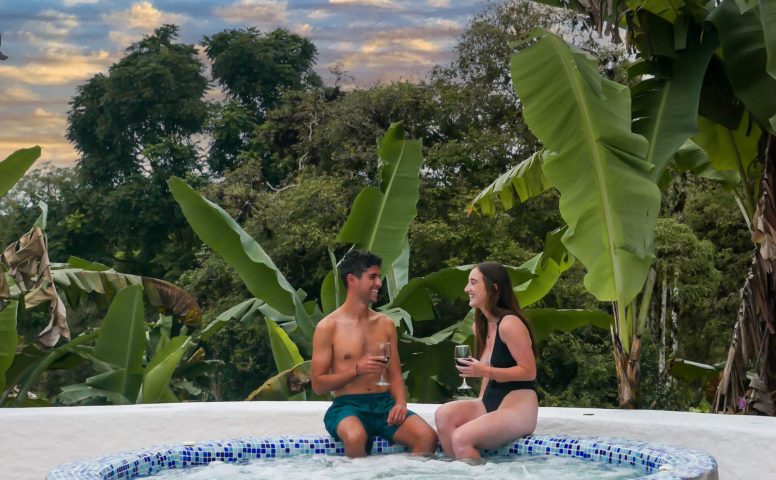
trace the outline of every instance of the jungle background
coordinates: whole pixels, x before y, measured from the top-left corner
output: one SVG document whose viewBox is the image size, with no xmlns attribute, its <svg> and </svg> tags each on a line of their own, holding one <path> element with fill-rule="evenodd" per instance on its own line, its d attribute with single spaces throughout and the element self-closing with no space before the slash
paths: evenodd
<svg viewBox="0 0 776 480">
<path fill-rule="evenodd" d="M 360 189 L 377 183 L 376 141 L 394 122 L 402 121 L 408 138 L 421 139 L 423 156 L 417 217 L 410 226 L 410 277 L 420 277 L 443 268 L 491 260 L 518 266 L 542 251 L 546 234 L 562 224 L 555 189 L 489 218 L 469 207 L 473 199 L 498 176 L 540 148 L 527 126 L 508 71 L 514 42 L 524 39 L 536 27 L 553 29 L 598 58 L 603 76 L 628 84 L 627 70 L 635 58 L 622 46 L 603 39 L 575 14 L 516 1 L 492 2 L 472 20 L 456 46 L 454 62 L 438 66 L 421 82 L 397 82 L 350 89 L 348 72 L 333 68 L 334 83 L 327 84 L 315 73 L 316 47 L 311 41 L 287 31 L 227 30 L 204 37 L 201 43 L 211 64 L 209 74 L 195 53 L 195 46 L 178 42 L 178 28 L 168 24 L 127 49 L 124 59 L 80 86 L 71 103 L 67 135 L 81 155 L 74 168 L 40 168 L 29 172 L 0 203 L 0 245 L 9 245 L 30 229 L 40 214 L 39 201 L 48 204 L 48 254 L 53 260 L 77 256 L 128 273 L 162 279 L 183 288 L 196 298 L 205 324 L 252 295 L 223 259 L 204 246 L 189 226 L 170 192 L 167 179 L 180 176 L 233 217 L 266 251 L 291 284 L 315 296 L 331 266 L 328 247 L 340 257 L 348 248 L 335 240 Z M 750 266 L 754 245 L 734 198 L 716 182 L 679 172 L 664 191 L 655 236 L 657 290 L 642 341 L 640 408 L 708 411 L 714 385 L 678 379 L 668 373 L 672 359 L 687 359 L 712 365 L 725 361 L 740 302 L 739 290 Z M 553 332 L 540 346 L 538 393 L 541 405 L 614 408 L 618 405 L 616 376 L 609 331 L 589 326 L 565 333 Z M 204 355 L 215 362 L 213 372 L 178 385 L 183 400 L 242 400 L 277 372 L 265 321 L 230 322 L 202 343 Z M 583 267 L 577 261 L 535 307 L 610 311 L 582 287 Z M 45 372 L 32 390 L 41 399 L 59 405 L 61 386 L 77 382 L 89 365 Z M 96 325 L 104 317 L 108 304 L 94 299 L 67 306 L 69 326 L 74 335 Z M 431 335 L 465 316 L 469 308 L 461 301 L 441 306 L 436 320 L 415 324 L 415 337 Z M 31 345 L 49 320 L 45 308 L 23 310 L 17 322 L 19 335 Z M 222 89 L 222 100 L 205 100 L 210 89 Z"/>
</svg>

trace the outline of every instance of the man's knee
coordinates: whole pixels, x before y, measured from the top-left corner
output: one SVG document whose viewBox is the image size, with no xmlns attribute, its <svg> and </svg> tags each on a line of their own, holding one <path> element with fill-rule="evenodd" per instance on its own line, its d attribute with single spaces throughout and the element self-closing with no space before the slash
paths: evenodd
<svg viewBox="0 0 776 480">
<path fill-rule="evenodd" d="M 426 426 L 426 428 L 421 432 L 420 439 L 420 445 L 424 452 L 425 451 L 431 453 L 435 452 L 437 447 L 438 437 L 436 433 L 430 426 Z"/>
<path fill-rule="evenodd" d="M 346 445 L 365 445 L 367 440 L 367 434 L 363 427 L 359 426 L 357 427 L 343 428 L 338 431 L 338 435 Z"/>
</svg>

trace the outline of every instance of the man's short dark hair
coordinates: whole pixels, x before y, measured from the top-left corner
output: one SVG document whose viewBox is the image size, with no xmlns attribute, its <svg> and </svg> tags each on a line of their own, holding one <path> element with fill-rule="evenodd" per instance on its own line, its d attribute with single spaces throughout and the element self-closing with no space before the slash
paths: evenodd
<svg viewBox="0 0 776 480">
<path fill-rule="evenodd" d="M 373 266 L 381 266 L 382 260 L 380 257 L 366 250 L 351 250 L 343 257 L 338 266 L 339 274 L 345 288 L 347 288 L 347 278 L 348 274 L 352 274 L 360 278 L 363 273 L 369 268 Z"/>
</svg>

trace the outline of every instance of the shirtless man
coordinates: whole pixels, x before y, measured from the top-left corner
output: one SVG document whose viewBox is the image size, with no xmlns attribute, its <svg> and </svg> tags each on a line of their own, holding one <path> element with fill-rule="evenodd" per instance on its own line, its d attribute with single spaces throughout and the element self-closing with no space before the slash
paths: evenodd
<svg viewBox="0 0 776 480">
<path fill-rule="evenodd" d="M 376 301 L 382 284 L 380 271 L 381 259 L 370 252 L 353 250 L 346 254 L 339 266 L 340 277 L 347 290 L 347 296 L 343 305 L 319 322 L 314 333 L 311 373 L 312 389 L 318 394 L 332 391 L 336 397 L 324 418 L 326 429 L 334 438 L 343 441 L 347 457 L 364 457 L 371 449 L 371 437 L 378 435 L 389 441 L 408 446 L 415 454 L 426 454 L 435 452 L 437 440 L 434 430 L 422 419 L 407 409 L 406 395 L 397 346 L 397 334 L 395 326 L 389 318 L 372 310 L 369 306 Z M 391 355 L 387 368 L 385 355 L 375 353 L 375 346 L 381 342 L 391 342 Z M 375 385 L 383 372 L 390 386 Z"/>
</svg>

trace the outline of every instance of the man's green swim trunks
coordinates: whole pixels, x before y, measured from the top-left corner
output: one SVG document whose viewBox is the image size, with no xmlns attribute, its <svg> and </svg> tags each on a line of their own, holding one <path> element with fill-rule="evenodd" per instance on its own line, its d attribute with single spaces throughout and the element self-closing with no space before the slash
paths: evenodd
<svg viewBox="0 0 776 480">
<path fill-rule="evenodd" d="M 367 455 L 371 452 L 372 437 L 377 435 L 392 443 L 394 435 L 400 425 L 388 425 L 387 421 L 389 412 L 396 403 L 388 391 L 383 393 L 343 395 L 336 397 L 324 417 L 325 428 L 335 440 L 340 440 L 336 430 L 340 422 L 347 417 L 354 416 L 360 420 L 368 435 L 366 450 Z M 407 418 L 416 413 L 407 410 Z"/>
</svg>

